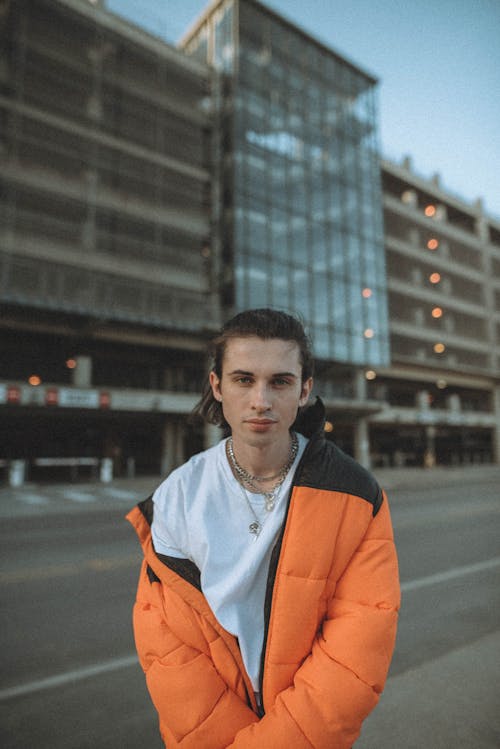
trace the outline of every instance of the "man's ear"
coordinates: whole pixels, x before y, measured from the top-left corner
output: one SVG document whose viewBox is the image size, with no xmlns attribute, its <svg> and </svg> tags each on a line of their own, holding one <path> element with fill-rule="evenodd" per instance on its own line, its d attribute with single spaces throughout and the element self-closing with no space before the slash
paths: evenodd
<svg viewBox="0 0 500 749">
<path fill-rule="evenodd" d="M 220 388 L 220 379 L 213 370 L 209 374 L 209 381 L 212 391 L 213 396 L 217 401 L 222 402 L 222 394 Z"/>
<path fill-rule="evenodd" d="M 308 400 L 312 390 L 313 386 L 313 378 L 311 377 L 302 383 L 301 394 L 299 400 L 299 407 L 305 406 Z"/>
</svg>

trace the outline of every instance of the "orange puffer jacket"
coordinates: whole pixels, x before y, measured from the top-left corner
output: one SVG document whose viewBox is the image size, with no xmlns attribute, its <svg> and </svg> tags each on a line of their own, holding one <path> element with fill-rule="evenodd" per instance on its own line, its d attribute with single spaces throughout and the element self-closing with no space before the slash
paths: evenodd
<svg viewBox="0 0 500 749">
<path fill-rule="evenodd" d="M 199 571 L 192 562 L 156 554 L 151 541 L 152 500 L 147 500 L 126 516 L 136 528 L 144 553 L 133 617 L 136 645 L 151 696 L 159 715 L 161 735 L 168 749 L 349 749 L 359 735 L 362 722 L 376 704 L 384 685 L 394 646 L 400 597 L 397 562 L 387 499 L 371 476 L 332 443 L 325 440 L 320 430 L 311 438 L 294 477 L 286 520 L 273 554 L 269 573 L 261 683 L 263 709 L 259 712 L 236 639 L 219 625 L 201 591 Z"/>
</svg>

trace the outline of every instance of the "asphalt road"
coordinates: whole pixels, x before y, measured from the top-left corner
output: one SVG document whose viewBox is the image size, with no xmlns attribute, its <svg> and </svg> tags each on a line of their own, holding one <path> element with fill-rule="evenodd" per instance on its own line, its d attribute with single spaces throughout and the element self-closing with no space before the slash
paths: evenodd
<svg viewBox="0 0 500 749">
<path fill-rule="evenodd" d="M 130 617 L 140 557 L 134 533 L 122 517 L 135 496 L 140 499 L 154 486 L 154 479 L 96 487 L 85 485 L 0 489 L 2 640 L 0 700 L 0 745 L 5 749 L 24 749 L 35 746 L 41 749 L 161 749 L 156 717 L 145 688 L 143 676 L 135 660 Z M 500 745 L 500 549 L 500 468 L 457 472 L 385 472 L 379 478 L 389 490 L 404 594 L 397 645 L 386 690 L 377 709 L 368 719 L 355 749 L 459 749 L 498 749 Z"/>
</svg>

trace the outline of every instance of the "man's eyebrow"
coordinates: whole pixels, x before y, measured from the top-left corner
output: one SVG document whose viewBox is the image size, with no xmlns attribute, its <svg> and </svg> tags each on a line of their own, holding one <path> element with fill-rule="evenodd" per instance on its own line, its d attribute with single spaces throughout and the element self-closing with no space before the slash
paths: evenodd
<svg viewBox="0 0 500 749">
<path fill-rule="evenodd" d="M 286 377 L 296 379 L 298 378 L 298 375 L 292 372 L 279 372 L 275 373 L 271 373 L 271 377 Z M 254 372 L 238 369 L 236 369 L 228 373 L 228 376 L 240 375 L 249 376 L 254 376 Z"/>
</svg>

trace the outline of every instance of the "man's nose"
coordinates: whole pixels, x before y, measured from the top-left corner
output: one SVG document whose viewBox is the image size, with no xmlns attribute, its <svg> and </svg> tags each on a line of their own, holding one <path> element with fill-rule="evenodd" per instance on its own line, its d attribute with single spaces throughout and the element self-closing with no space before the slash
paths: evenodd
<svg viewBox="0 0 500 749">
<path fill-rule="evenodd" d="M 259 411 L 265 411 L 271 409 L 271 403 L 269 391 L 268 387 L 264 384 L 260 385 L 257 383 L 253 389 L 252 396 L 252 407 Z"/>
</svg>

